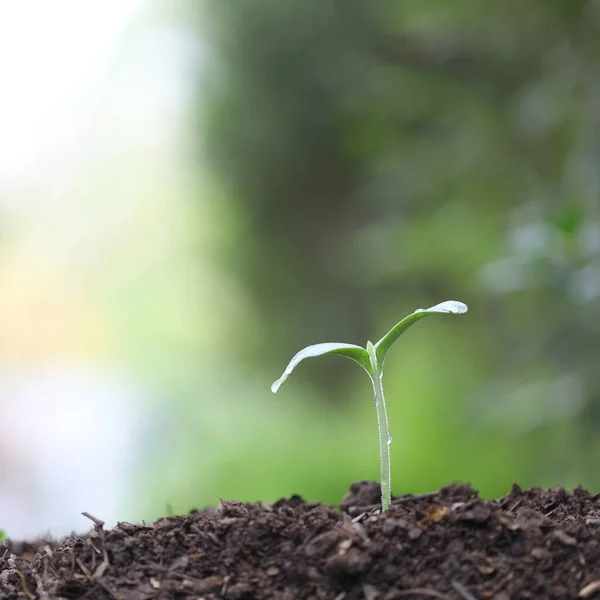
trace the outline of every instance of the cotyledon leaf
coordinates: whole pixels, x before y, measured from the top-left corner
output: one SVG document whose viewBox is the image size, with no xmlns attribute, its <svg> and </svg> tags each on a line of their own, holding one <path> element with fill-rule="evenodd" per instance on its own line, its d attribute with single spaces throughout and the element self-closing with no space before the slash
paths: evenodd
<svg viewBox="0 0 600 600">
<path fill-rule="evenodd" d="M 291 360 L 280 378 L 271 385 L 271 392 L 276 393 L 281 385 L 287 378 L 298 364 L 304 359 L 329 354 L 334 355 L 336 354 L 348 357 L 358 363 L 368 372 L 370 367 L 369 356 L 366 349 L 356 345 L 341 343 L 322 343 L 306 347 L 297 353 Z"/>
<path fill-rule="evenodd" d="M 394 343 L 400 336 L 403 333 L 418 320 L 433 314 L 461 314 L 466 313 L 468 309 L 467 305 L 459 301 L 450 300 L 438 304 L 427 309 L 418 309 L 413 313 L 405 318 L 397 324 L 380 340 L 375 345 L 376 355 L 380 366 L 382 366 L 389 350 Z"/>
</svg>

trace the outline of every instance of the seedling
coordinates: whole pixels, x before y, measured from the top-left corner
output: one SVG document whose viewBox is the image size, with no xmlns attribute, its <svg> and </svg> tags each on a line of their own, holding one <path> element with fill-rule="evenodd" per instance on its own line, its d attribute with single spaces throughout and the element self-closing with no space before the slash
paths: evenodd
<svg viewBox="0 0 600 600">
<path fill-rule="evenodd" d="M 323 343 L 309 346 L 300 351 L 293 357 L 280 378 L 271 385 L 271 392 L 276 393 L 282 384 L 301 361 L 307 358 L 331 354 L 337 354 L 352 359 L 365 369 L 371 380 L 374 391 L 374 402 L 377 414 L 380 456 L 381 480 L 381 497 L 382 511 L 388 510 L 391 502 L 391 471 L 389 447 L 392 439 L 389 430 L 382 380 L 384 362 L 391 347 L 398 338 L 412 325 L 418 320 L 433 314 L 461 314 L 467 312 L 468 308 L 464 303 L 456 301 L 447 301 L 426 309 L 419 309 L 399 322 L 382 338 L 374 346 L 369 340 L 364 348 L 353 344 L 337 343 Z"/>
</svg>

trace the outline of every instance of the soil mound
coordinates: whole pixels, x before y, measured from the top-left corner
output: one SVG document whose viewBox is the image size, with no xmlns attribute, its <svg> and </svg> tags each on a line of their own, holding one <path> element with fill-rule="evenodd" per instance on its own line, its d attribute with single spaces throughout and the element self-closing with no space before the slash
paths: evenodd
<svg viewBox="0 0 600 600">
<path fill-rule="evenodd" d="M 5 600 L 27 599 L 146 600 L 176 599 L 279 600 L 315 599 L 350 600 L 442 599 L 451 600 L 600 599 L 600 495 L 594 496 L 579 488 L 568 494 L 563 488 L 522 490 L 515 485 L 509 495 L 497 500 L 484 500 L 468 485 L 452 485 L 430 494 L 396 497 L 389 512 L 379 514 L 379 484 L 362 481 L 353 485 L 338 507 L 305 502 L 297 496 L 271 504 L 222 501 L 218 507 L 161 519 L 150 525 L 120 524 L 106 531 L 101 521 L 90 516 L 95 526 L 87 536 L 71 536 L 59 542 L 22 543 L 0 542 L 0 599 Z"/>
</svg>

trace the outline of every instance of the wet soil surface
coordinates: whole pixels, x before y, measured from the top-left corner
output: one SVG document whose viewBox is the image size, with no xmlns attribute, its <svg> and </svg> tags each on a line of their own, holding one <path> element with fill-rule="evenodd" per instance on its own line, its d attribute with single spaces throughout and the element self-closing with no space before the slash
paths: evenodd
<svg viewBox="0 0 600 600">
<path fill-rule="evenodd" d="M 280 600 L 313 599 L 352 600 L 439 599 L 443 600 L 600 599 L 600 495 L 593 496 L 581 488 L 569 494 L 562 488 L 551 490 L 513 488 L 512 492 L 499 500 L 481 500 L 470 486 L 452 485 L 432 494 L 395 498 L 391 510 L 383 514 L 378 511 L 379 485 L 363 481 L 353 486 L 338 508 L 307 502 L 296 496 L 270 505 L 223 501 L 219 506 L 183 516 L 163 518 L 151 525 L 120 524 L 108 530 L 90 515 L 94 527 L 88 535 L 39 545 L 11 542 L 0 543 L 0 599 L 57 599 L 118 600 L 183 599 Z"/>
</svg>

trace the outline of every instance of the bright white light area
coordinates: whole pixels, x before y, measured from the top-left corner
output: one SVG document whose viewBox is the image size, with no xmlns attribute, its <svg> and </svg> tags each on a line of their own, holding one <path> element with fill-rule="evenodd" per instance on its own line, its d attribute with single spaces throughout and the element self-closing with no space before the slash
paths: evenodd
<svg viewBox="0 0 600 600">
<path fill-rule="evenodd" d="M 0 181 L 17 177 L 29 172 L 43 156 L 54 152 L 71 132 L 62 128 L 73 119 L 80 108 L 77 102 L 106 67 L 117 48 L 120 37 L 143 1 L 141 0 L 20 0 L 12 2 L 0 2 Z"/>
</svg>

